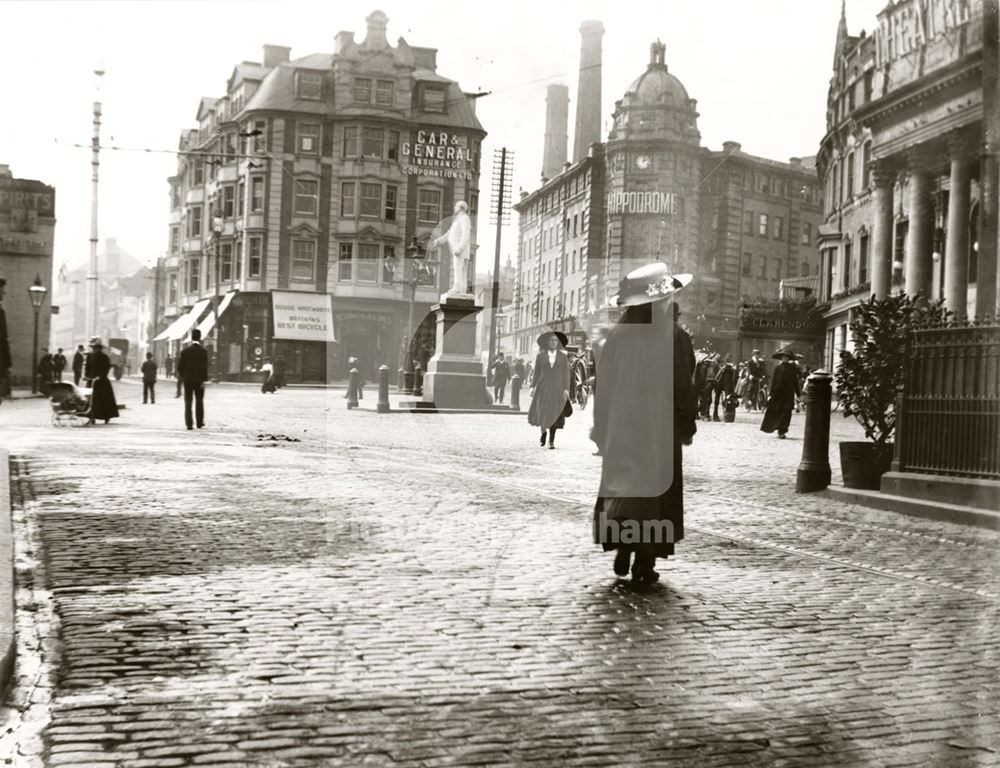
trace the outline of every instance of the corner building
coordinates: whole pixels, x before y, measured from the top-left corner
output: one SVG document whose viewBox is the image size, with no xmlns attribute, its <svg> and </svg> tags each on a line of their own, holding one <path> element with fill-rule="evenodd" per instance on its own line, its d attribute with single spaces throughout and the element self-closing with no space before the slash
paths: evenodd
<svg viewBox="0 0 1000 768">
<path fill-rule="evenodd" d="M 710 341 L 717 350 L 740 353 L 739 308 L 745 298 L 778 298 L 781 279 L 817 274 L 816 233 L 822 220 L 821 193 L 811 159 L 794 158 L 787 164 L 744 153 L 737 142 L 726 142 L 721 153 L 700 146 L 697 103 L 667 67 L 665 44 L 653 42 L 646 71 L 633 81 L 615 107 L 613 125 L 606 142 L 591 144 L 588 156 L 564 167 L 554 178 L 544 178 L 541 188 L 523 196 L 515 208 L 520 214 L 520 269 L 514 304 L 514 322 L 505 346 L 520 355 L 528 352 L 537 334 L 549 327 L 572 333 L 615 321 L 619 310 L 607 306 L 622 277 L 636 267 L 654 260 L 665 261 L 675 273 L 691 272 L 696 279 L 679 297 L 684 323 L 698 346 Z M 549 119 L 561 126 L 564 122 L 549 100 Z M 553 168 L 552 147 L 546 146 L 547 170 Z M 546 135 L 561 144 L 561 136 L 550 130 Z"/>
<path fill-rule="evenodd" d="M 850 35 L 843 13 L 837 31 L 827 110 L 827 131 L 820 146 L 818 169 L 826 191 L 825 222 L 821 234 L 821 298 L 828 303 L 825 366 L 836 367 L 840 350 L 851 347 L 849 326 L 855 307 L 873 294 L 880 297 L 899 291 L 941 300 L 958 318 L 992 316 L 997 312 L 996 157 L 988 150 L 1000 130 L 999 120 L 983 104 L 1000 96 L 985 89 L 990 68 L 996 79 L 996 62 L 988 66 L 985 55 L 988 40 L 996 50 L 996 17 L 985 23 L 983 0 L 957 3 L 944 0 L 897 0 L 880 11 L 873 34 Z M 992 169 L 994 185 L 984 184 Z"/>
<path fill-rule="evenodd" d="M 243 62 L 234 68 L 223 97 L 202 99 L 197 114 L 199 127 L 182 133 L 177 176 L 171 177 L 170 249 L 165 263 L 164 314 L 157 330 L 174 349 L 195 325 L 212 330 L 212 304 L 219 308 L 218 353 L 222 375 L 234 375 L 266 357 L 284 356 L 290 381 L 345 379 L 348 358 L 357 356 L 363 377 L 371 381 L 383 362 L 396 372 L 406 345 L 411 286 L 400 282 L 411 254 L 440 262 L 433 282 L 417 286 L 413 294 L 417 360 L 424 363 L 433 346 L 433 327 L 426 313 L 450 281 L 450 256 L 426 248 L 428 240 L 459 199 L 468 202 L 473 223 L 478 209 L 480 148 L 485 133 L 474 112 L 474 102 L 455 82 L 436 72 L 436 50 L 386 41 L 387 17 L 377 10 L 367 17 L 367 37 L 358 44 L 350 31 L 337 34 L 334 54 L 315 54 L 290 61 L 290 48 L 265 46 L 263 63 Z M 331 343 L 285 310 L 290 305 L 328 311 L 337 343 Z"/>
</svg>

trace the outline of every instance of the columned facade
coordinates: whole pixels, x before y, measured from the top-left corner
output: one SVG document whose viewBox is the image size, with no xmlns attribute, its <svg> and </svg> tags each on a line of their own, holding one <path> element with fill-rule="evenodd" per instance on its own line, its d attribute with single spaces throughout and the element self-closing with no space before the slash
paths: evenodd
<svg viewBox="0 0 1000 768">
<path fill-rule="evenodd" d="M 893 251 L 893 202 L 896 172 L 883 162 L 873 169 L 874 193 L 874 213 L 872 230 L 871 277 L 871 293 L 879 298 L 885 298 L 890 292 L 892 273 Z"/>
</svg>

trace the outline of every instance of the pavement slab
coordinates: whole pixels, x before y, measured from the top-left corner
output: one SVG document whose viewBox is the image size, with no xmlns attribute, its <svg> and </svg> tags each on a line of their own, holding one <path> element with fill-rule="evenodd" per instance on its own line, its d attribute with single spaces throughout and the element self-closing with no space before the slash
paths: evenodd
<svg viewBox="0 0 1000 768">
<path fill-rule="evenodd" d="M 35 553 L 18 572 L 18 628 L 36 640 L 17 663 L 36 659 L 49 693 L 33 703 L 27 676 L 17 676 L 7 742 L 24 765 L 305 766 L 627 765 L 716 766 L 986 766 L 1000 763 L 997 532 L 905 517 L 793 492 L 803 424 L 797 415 L 788 441 L 759 433 L 756 414 L 740 414 L 735 424 L 703 423 L 685 457 L 686 535 L 653 587 L 637 588 L 611 573 L 611 556 L 591 544 L 591 514 L 601 464 L 588 441 L 590 411 L 577 411 L 557 437 L 557 451 L 541 450 L 526 420 L 487 414 L 377 414 L 348 409 L 338 390 L 284 390 L 274 395 L 220 384 L 206 395 L 207 429 L 187 432 L 175 399 L 129 409 L 110 426 L 53 427 L 43 400 L 8 402 L 0 416 L 3 444 L 10 451 L 17 546 Z M 834 414 L 833 439 L 858 439 L 858 428 Z M 140 400 L 141 388 L 124 381 L 118 397 Z"/>
</svg>

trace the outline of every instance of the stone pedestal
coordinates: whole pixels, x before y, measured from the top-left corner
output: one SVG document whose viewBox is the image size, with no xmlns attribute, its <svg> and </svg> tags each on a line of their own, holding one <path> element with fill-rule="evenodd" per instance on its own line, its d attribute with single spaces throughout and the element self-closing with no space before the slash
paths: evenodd
<svg viewBox="0 0 1000 768">
<path fill-rule="evenodd" d="M 485 408 L 493 403 L 487 392 L 483 365 L 475 353 L 476 329 L 476 314 L 483 309 L 477 306 L 473 297 L 467 294 L 446 294 L 441 297 L 441 302 L 430 309 L 436 315 L 436 352 L 429 361 L 423 383 L 423 403 L 431 403 L 438 408 Z"/>
</svg>

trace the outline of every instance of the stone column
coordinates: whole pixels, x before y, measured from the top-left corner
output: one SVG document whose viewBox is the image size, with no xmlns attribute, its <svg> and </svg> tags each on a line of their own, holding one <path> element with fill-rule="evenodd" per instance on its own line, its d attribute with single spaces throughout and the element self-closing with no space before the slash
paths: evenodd
<svg viewBox="0 0 1000 768">
<path fill-rule="evenodd" d="M 909 225 L 907 239 L 907 250 L 904 260 L 905 292 L 913 297 L 920 292 L 926 299 L 930 297 L 934 224 L 934 211 L 931 196 L 933 178 L 931 172 L 924 169 L 922 160 L 918 160 L 910 175 L 910 188 Z"/>
<path fill-rule="evenodd" d="M 896 174 L 894 170 L 889 169 L 883 161 L 873 165 L 872 176 L 874 185 L 873 206 L 873 221 L 870 252 L 871 266 L 871 292 L 877 299 L 883 299 L 890 294 L 891 287 L 893 246 L 893 197 Z"/>
<path fill-rule="evenodd" d="M 988 317 L 1000 312 L 998 304 L 1000 272 L 997 268 L 998 252 L 1000 248 L 1000 238 L 998 238 L 998 204 L 1000 181 L 1000 158 L 986 149 L 982 156 L 980 179 L 980 198 L 979 243 L 977 258 L 977 280 L 975 313 L 977 317 Z"/>
<path fill-rule="evenodd" d="M 964 319 L 967 314 L 968 262 L 969 244 L 968 240 L 970 204 L 970 165 L 960 146 L 952 145 L 951 153 L 950 186 L 944 268 L 944 296 L 946 308 L 952 311 L 957 319 Z"/>
</svg>

